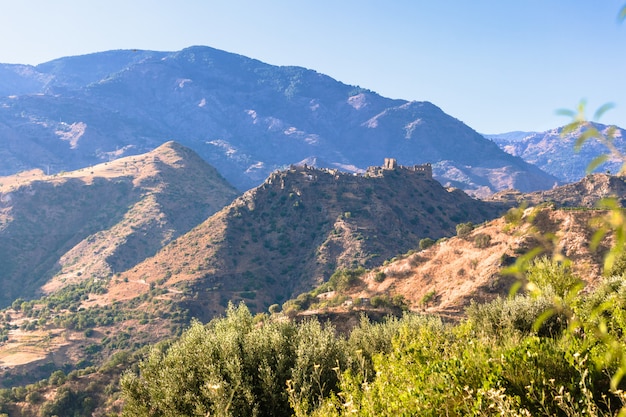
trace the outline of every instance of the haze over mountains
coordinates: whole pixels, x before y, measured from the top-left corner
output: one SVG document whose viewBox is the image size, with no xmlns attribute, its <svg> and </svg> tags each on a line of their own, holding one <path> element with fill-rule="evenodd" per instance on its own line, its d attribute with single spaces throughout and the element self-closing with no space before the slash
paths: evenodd
<svg viewBox="0 0 626 417">
<path fill-rule="evenodd" d="M 242 191 L 262 183 L 272 171 L 305 160 L 316 160 L 325 166 L 356 172 L 380 164 L 384 157 L 397 157 L 402 165 L 433 162 L 435 176 L 439 181 L 482 195 L 508 188 L 526 191 L 551 188 L 557 182 L 556 178 L 502 151 L 493 143 L 431 103 L 389 99 L 363 88 L 343 84 L 315 71 L 297 67 L 276 67 L 252 59 L 206 47 L 193 47 L 177 52 L 113 51 L 60 59 L 36 66 L 0 65 L 0 159 L 0 174 L 6 175 L 27 169 L 38 168 L 50 173 L 76 169 L 126 155 L 148 152 L 168 140 L 174 140 L 191 148 L 212 165 L 232 184 Z"/>
</svg>

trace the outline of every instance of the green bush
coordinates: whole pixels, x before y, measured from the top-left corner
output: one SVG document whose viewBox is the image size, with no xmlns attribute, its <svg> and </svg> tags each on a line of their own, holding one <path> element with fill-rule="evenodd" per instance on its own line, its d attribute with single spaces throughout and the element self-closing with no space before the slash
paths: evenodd
<svg viewBox="0 0 626 417">
<path fill-rule="evenodd" d="M 474 238 L 474 245 L 478 248 L 480 249 L 484 249 L 490 246 L 491 242 L 491 236 L 485 233 L 478 233 Z"/>
<path fill-rule="evenodd" d="M 331 288 L 337 291 L 344 291 L 354 286 L 361 281 L 359 278 L 365 272 L 365 268 L 360 268 L 356 269 L 340 269 L 334 272 L 328 281 Z"/>
<path fill-rule="evenodd" d="M 334 368 L 345 364 L 343 342 L 337 338 L 332 327 L 323 327 L 318 322 L 308 321 L 297 325 L 285 320 L 267 321 L 261 326 L 254 324 L 253 318 L 244 304 L 236 308 L 230 305 L 225 318 L 215 319 L 207 327 L 195 321 L 178 341 L 164 351 L 154 349 L 140 367 L 140 374 L 126 373 L 122 379 L 121 384 L 126 403 L 123 416 L 147 416 L 214 415 L 247 416 L 257 415 L 290 416 L 294 414 L 289 401 L 306 411 L 336 388 L 338 381 Z"/>
<path fill-rule="evenodd" d="M 558 262 L 544 256 L 533 260 L 526 270 L 526 279 L 528 280 L 531 292 L 535 291 L 540 293 L 545 290 L 552 290 L 558 297 L 565 298 L 570 296 L 574 296 L 583 288 L 583 281 L 574 275 L 569 264 L 564 262 Z"/>
<path fill-rule="evenodd" d="M 467 222 L 465 223 L 461 223 L 456 225 L 456 230 L 457 236 L 461 238 L 465 238 L 469 236 L 473 230 L 474 226 L 472 222 Z"/>
<path fill-rule="evenodd" d="M 384 281 L 386 277 L 386 276 L 385 272 L 381 271 L 379 271 L 375 274 L 374 279 L 374 281 L 378 283 L 380 283 Z"/>
<path fill-rule="evenodd" d="M 432 239 L 427 237 L 428 238 L 424 238 L 419 241 L 419 247 L 421 250 L 425 250 L 429 248 L 435 244 L 437 242 L 436 241 Z"/>
</svg>

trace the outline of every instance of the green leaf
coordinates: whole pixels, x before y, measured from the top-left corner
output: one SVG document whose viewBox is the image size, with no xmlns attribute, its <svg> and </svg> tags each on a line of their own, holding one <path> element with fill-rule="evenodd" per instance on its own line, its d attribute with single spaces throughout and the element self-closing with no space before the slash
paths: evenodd
<svg viewBox="0 0 626 417">
<path fill-rule="evenodd" d="M 518 292 L 522 287 L 522 282 L 518 280 L 512 285 L 509 291 L 509 298 L 512 299 L 515 297 Z"/>
<path fill-rule="evenodd" d="M 600 134 L 598 130 L 594 127 L 590 127 L 581 134 L 578 138 L 574 146 L 574 151 L 579 152 L 584 143 L 589 139 L 593 138 L 597 138 Z"/>
<path fill-rule="evenodd" d="M 580 128 L 582 124 L 578 121 L 574 121 L 564 126 L 561 132 L 561 136 L 563 137 L 574 132 Z"/>
<path fill-rule="evenodd" d="M 542 325 L 551 317 L 556 314 L 556 312 L 554 308 L 550 308 L 540 314 L 533 324 L 533 331 L 538 332 Z"/>
<path fill-rule="evenodd" d="M 592 172 L 602 164 L 608 160 L 608 156 L 609 155 L 605 154 L 597 157 L 592 160 L 588 165 L 586 169 L 586 173 L 588 174 Z"/>
<path fill-rule="evenodd" d="M 599 107 L 596 111 L 594 115 L 593 120 L 599 120 L 603 115 L 605 113 L 609 110 L 613 109 L 615 107 L 614 103 L 604 103 L 600 108 Z"/>
<path fill-rule="evenodd" d="M 557 109 L 555 112 L 557 115 L 562 116 L 568 117 L 574 119 L 577 113 L 574 111 L 570 109 L 566 109 L 562 108 L 564 109 Z"/>
<path fill-rule="evenodd" d="M 610 142 L 612 142 L 615 138 L 615 137 L 617 130 L 616 126 L 609 126 L 607 130 L 606 129 L 605 138 Z"/>
</svg>

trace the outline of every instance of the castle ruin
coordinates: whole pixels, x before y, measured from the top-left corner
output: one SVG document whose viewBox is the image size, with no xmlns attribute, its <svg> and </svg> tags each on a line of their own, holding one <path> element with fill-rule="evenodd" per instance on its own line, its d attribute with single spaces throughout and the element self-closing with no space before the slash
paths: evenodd
<svg viewBox="0 0 626 417">
<path fill-rule="evenodd" d="M 385 158 L 384 163 L 382 167 L 368 167 L 365 175 L 375 177 L 384 175 L 384 171 L 407 170 L 413 172 L 428 179 L 432 179 L 432 165 L 429 163 L 417 165 L 409 166 L 403 166 L 398 164 L 396 158 Z"/>
</svg>

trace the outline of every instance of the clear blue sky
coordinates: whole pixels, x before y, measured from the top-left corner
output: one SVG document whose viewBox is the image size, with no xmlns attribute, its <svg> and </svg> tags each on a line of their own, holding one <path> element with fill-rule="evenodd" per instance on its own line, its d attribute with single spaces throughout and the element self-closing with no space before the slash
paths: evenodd
<svg viewBox="0 0 626 417">
<path fill-rule="evenodd" d="M 106 0 L 0 0 L 0 63 L 36 64 L 60 57 L 114 49 L 143 49 L 174 51 L 193 45 L 205 45 L 255 58 L 274 65 L 295 65 L 313 69 L 346 83 L 368 88 L 386 97 L 430 101 L 480 132 L 497 133 L 515 130 L 546 130 L 566 123 L 568 119 L 554 114 L 558 108 L 573 108 L 585 97 L 591 110 L 609 101 L 617 105 L 599 121 L 626 126 L 626 23 L 618 24 L 617 15 L 625 0 L 277 0 Z"/>
</svg>

